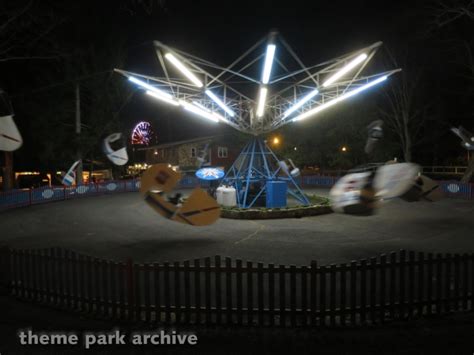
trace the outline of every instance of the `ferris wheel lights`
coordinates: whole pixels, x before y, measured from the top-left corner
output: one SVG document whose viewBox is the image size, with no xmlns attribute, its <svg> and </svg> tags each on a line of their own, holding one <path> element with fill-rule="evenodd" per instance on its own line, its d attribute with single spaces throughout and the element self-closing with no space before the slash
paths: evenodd
<svg viewBox="0 0 474 355">
<path fill-rule="evenodd" d="M 262 117 L 264 113 L 265 103 L 268 90 L 266 87 L 261 87 L 260 89 L 260 93 L 258 101 L 257 109 L 256 113 L 257 117 Z"/>
<path fill-rule="evenodd" d="M 232 117 L 236 116 L 235 115 L 234 111 L 232 111 L 229 107 L 225 105 L 223 101 L 220 99 L 213 93 L 209 90 L 206 90 L 205 93 L 218 105 L 228 114 Z"/>
<path fill-rule="evenodd" d="M 310 100 L 320 92 L 316 89 L 313 90 L 305 96 L 298 102 L 291 107 L 284 113 L 283 118 L 285 118 L 287 117 L 295 111 L 300 108 L 307 102 Z"/>
<path fill-rule="evenodd" d="M 292 119 L 292 121 L 297 121 L 302 120 L 311 116 L 342 101 L 359 93 L 387 79 L 387 76 L 382 76 L 377 79 L 370 82 L 366 84 L 348 92 L 340 96 L 314 108 L 304 113 L 299 115 Z"/>
<path fill-rule="evenodd" d="M 323 83 L 323 87 L 326 87 L 330 85 L 347 73 L 354 68 L 368 57 L 366 53 L 362 53 L 351 61 L 337 72 L 329 78 Z"/>
<path fill-rule="evenodd" d="M 270 43 L 267 47 L 265 58 L 264 67 L 262 75 L 262 82 L 263 84 L 267 84 L 269 82 L 272 66 L 276 48 L 276 45 Z"/>
<path fill-rule="evenodd" d="M 203 83 L 180 61 L 172 54 L 171 53 L 167 53 L 166 52 L 165 57 L 167 59 L 192 82 L 192 83 L 198 87 L 203 87 Z"/>
<path fill-rule="evenodd" d="M 178 102 L 174 100 L 172 96 L 164 92 L 160 92 L 160 93 L 153 91 L 147 90 L 146 93 L 147 94 L 157 99 L 175 106 L 179 106 L 179 104 Z"/>
</svg>

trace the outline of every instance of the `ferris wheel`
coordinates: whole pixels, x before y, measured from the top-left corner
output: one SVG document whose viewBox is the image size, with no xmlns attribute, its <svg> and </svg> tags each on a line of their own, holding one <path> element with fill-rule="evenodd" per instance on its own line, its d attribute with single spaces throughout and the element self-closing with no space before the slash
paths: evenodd
<svg viewBox="0 0 474 355">
<path fill-rule="evenodd" d="M 150 123 L 146 121 L 142 121 L 135 125 L 135 126 L 132 131 L 131 138 L 131 144 L 134 145 L 148 145 L 151 143 L 154 133 L 152 127 Z"/>
<path fill-rule="evenodd" d="M 288 193 L 305 205 L 309 202 L 290 173 L 283 168 L 276 156 L 260 136 L 290 124 L 296 125 L 301 121 L 311 119 L 327 109 L 384 82 L 401 69 L 394 69 L 378 73 L 362 74 L 381 46 L 381 41 L 369 46 L 315 65 L 306 66 L 281 35 L 273 31 L 252 46 L 228 66 L 223 67 L 155 40 L 154 47 L 161 70 L 162 76 L 156 77 L 115 69 L 157 101 L 186 111 L 200 118 L 226 125 L 253 136 L 225 177 L 224 182 L 236 187 L 238 205 L 245 208 L 253 206 L 258 199 L 268 188 L 267 182 L 279 180 L 288 182 Z M 255 72 L 261 73 L 256 78 Z"/>
</svg>

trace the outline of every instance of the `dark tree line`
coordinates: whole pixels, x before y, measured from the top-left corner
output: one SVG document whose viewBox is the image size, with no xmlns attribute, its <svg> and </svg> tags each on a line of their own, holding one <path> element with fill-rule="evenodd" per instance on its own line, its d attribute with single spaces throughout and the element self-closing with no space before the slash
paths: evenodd
<svg viewBox="0 0 474 355">
<path fill-rule="evenodd" d="M 407 6 L 407 13 L 400 15 L 405 29 L 393 28 L 394 33 L 408 33 L 386 42 L 383 56 L 384 68 L 400 67 L 403 71 L 395 75 L 376 93 L 368 93 L 357 103 L 345 103 L 313 120 L 319 123 L 305 126 L 296 138 L 288 131 L 289 142 L 285 152 L 302 165 L 314 165 L 324 168 L 349 168 L 367 161 L 361 142 L 365 140 L 366 126 L 371 120 L 380 119 L 384 121 L 385 136 L 376 155 L 370 159 L 381 161 L 395 157 L 402 161 L 412 161 L 425 165 L 467 165 L 467 155 L 450 131 L 450 127 L 462 124 L 473 130 L 474 94 L 474 1 L 468 0 L 438 1 L 440 0 L 425 1 L 422 6 Z M 473 158 L 463 179 L 468 182 L 474 169 Z M 340 150 L 341 145 L 346 145 L 350 148 L 345 153 Z M 299 145 L 298 152 L 291 147 Z"/>
<path fill-rule="evenodd" d="M 87 168 L 92 168 L 92 164 L 98 161 L 110 167 L 101 157 L 100 141 L 105 134 L 123 130 L 124 126 L 120 113 L 133 94 L 131 88 L 125 84 L 123 78 L 113 73 L 113 69 L 124 66 L 130 45 L 128 28 L 124 24 L 165 10 L 166 2 L 157 0 L 125 0 L 100 4 L 92 1 L 64 2 L 30 0 L 14 2 L 0 14 L 4 24 L 0 26 L 0 69 L 2 73 L 0 85 L 9 95 L 15 114 L 15 119 L 24 137 L 24 146 L 14 154 L 10 153 L 5 162 L 10 164 L 14 155 L 16 169 L 32 169 L 48 172 L 65 169 L 80 155 Z M 77 92 L 75 88 L 79 88 L 80 100 L 81 134 L 76 134 L 75 123 Z M 4 175 L 12 174 L 13 169 L 5 165 Z"/>
<path fill-rule="evenodd" d="M 124 117 L 128 102 L 133 99 L 133 90 L 121 77 L 111 73 L 114 67 L 127 67 L 127 60 L 143 44 L 144 32 L 149 34 L 148 41 L 161 36 L 155 28 L 162 18 L 180 19 L 183 1 L 167 2 L 163 0 L 136 0 L 61 2 L 50 0 L 23 0 L 7 3 L 0 12 L 0 87 L 10 95 L 15 111 L 15 119 L 24 136 L 24 146 L 13 154 L 17 169 L 65 170 L 75 160 L 79 151 L 86 162 L 86 169 L 91 168 L 91 162 L 107 164 L 101 155 L 98 142 L 107 133 L 126 130 L 127 123 Z M 365 93 L 363 97 L 330 109 L 308 123 L 284 128 L 282 133 L 285 138 L 279 152 L 291 158 L 299 165 L 315 165 L 330 169 L 345 169 L 370 161 L 381 161 L 396 158 L 426 165 L 466 164 L 466 154 L 449 131 L 449 127 L 462 124 L 472 131 L 474 83 L 474 37 L 473 0 L 430 0 L 408 5 L 399 13 L 396 25 L 386 29 L 392 36 L 385 40 L 384 67 L 402 67 L 403 73 L 393 76 L 379 92 Z M 367 124 L 374 119 L 383 119 L 385 131 L 384 143 L 374 156 L 369 158 L 363 152 Z M 81 108 L 81 136 L 75 133 L 76 86 L 80 88 Z M 347 152 L 341 152 L 341 146 L 347 146 Z M 316 23 L 313 31 L 319 32 Z M 171 140 L 176 135 L 168 133 Z"/>
</svg>

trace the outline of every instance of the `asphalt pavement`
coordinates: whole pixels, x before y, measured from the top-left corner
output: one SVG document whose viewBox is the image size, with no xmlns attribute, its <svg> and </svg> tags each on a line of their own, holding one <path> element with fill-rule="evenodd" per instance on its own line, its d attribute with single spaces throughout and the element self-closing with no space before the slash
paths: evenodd
<svg viewBox="0 0 474 355">
<path fill-rule="evenodd" d="M 195 227 L 181 224 L 164 219 L 145 204 L 138 193 L 122 193 L 64 201 L 0 212 L 0 244 L 18 248 L 38 248 L 63 247 L 97 257 L 121 260 L 130 257 L 135 261 L 178 261 L 218 255 L 265 263 L 305 265 L 316 259 L 320 264 L 346 262 L 402 249 L 427 252 L 448 252 L 457 253 L 474 252 L 474 201 L 447 199 L 434 203 L 423 202 L 411 203 L 395 200 L 383 206 L 376 215 L 365 217 L 350 216 L 335 213 L 298 219 L 264 220 L 239 220 L 221 219 L 211 226 Z M 321 195 L 327 195 L 327 190 L 312 190 Z"/>
</svg>

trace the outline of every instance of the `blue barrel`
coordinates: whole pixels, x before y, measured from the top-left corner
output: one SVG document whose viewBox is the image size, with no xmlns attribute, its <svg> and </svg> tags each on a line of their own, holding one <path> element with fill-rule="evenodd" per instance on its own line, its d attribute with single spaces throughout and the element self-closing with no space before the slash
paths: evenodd
<svg viewBox="0 0 474 355">
<path fill-rule="evenodd" d="M 287 206 L 287 181 L 266 181 L 266 208 L 279 208 Z"/>
</svg>

